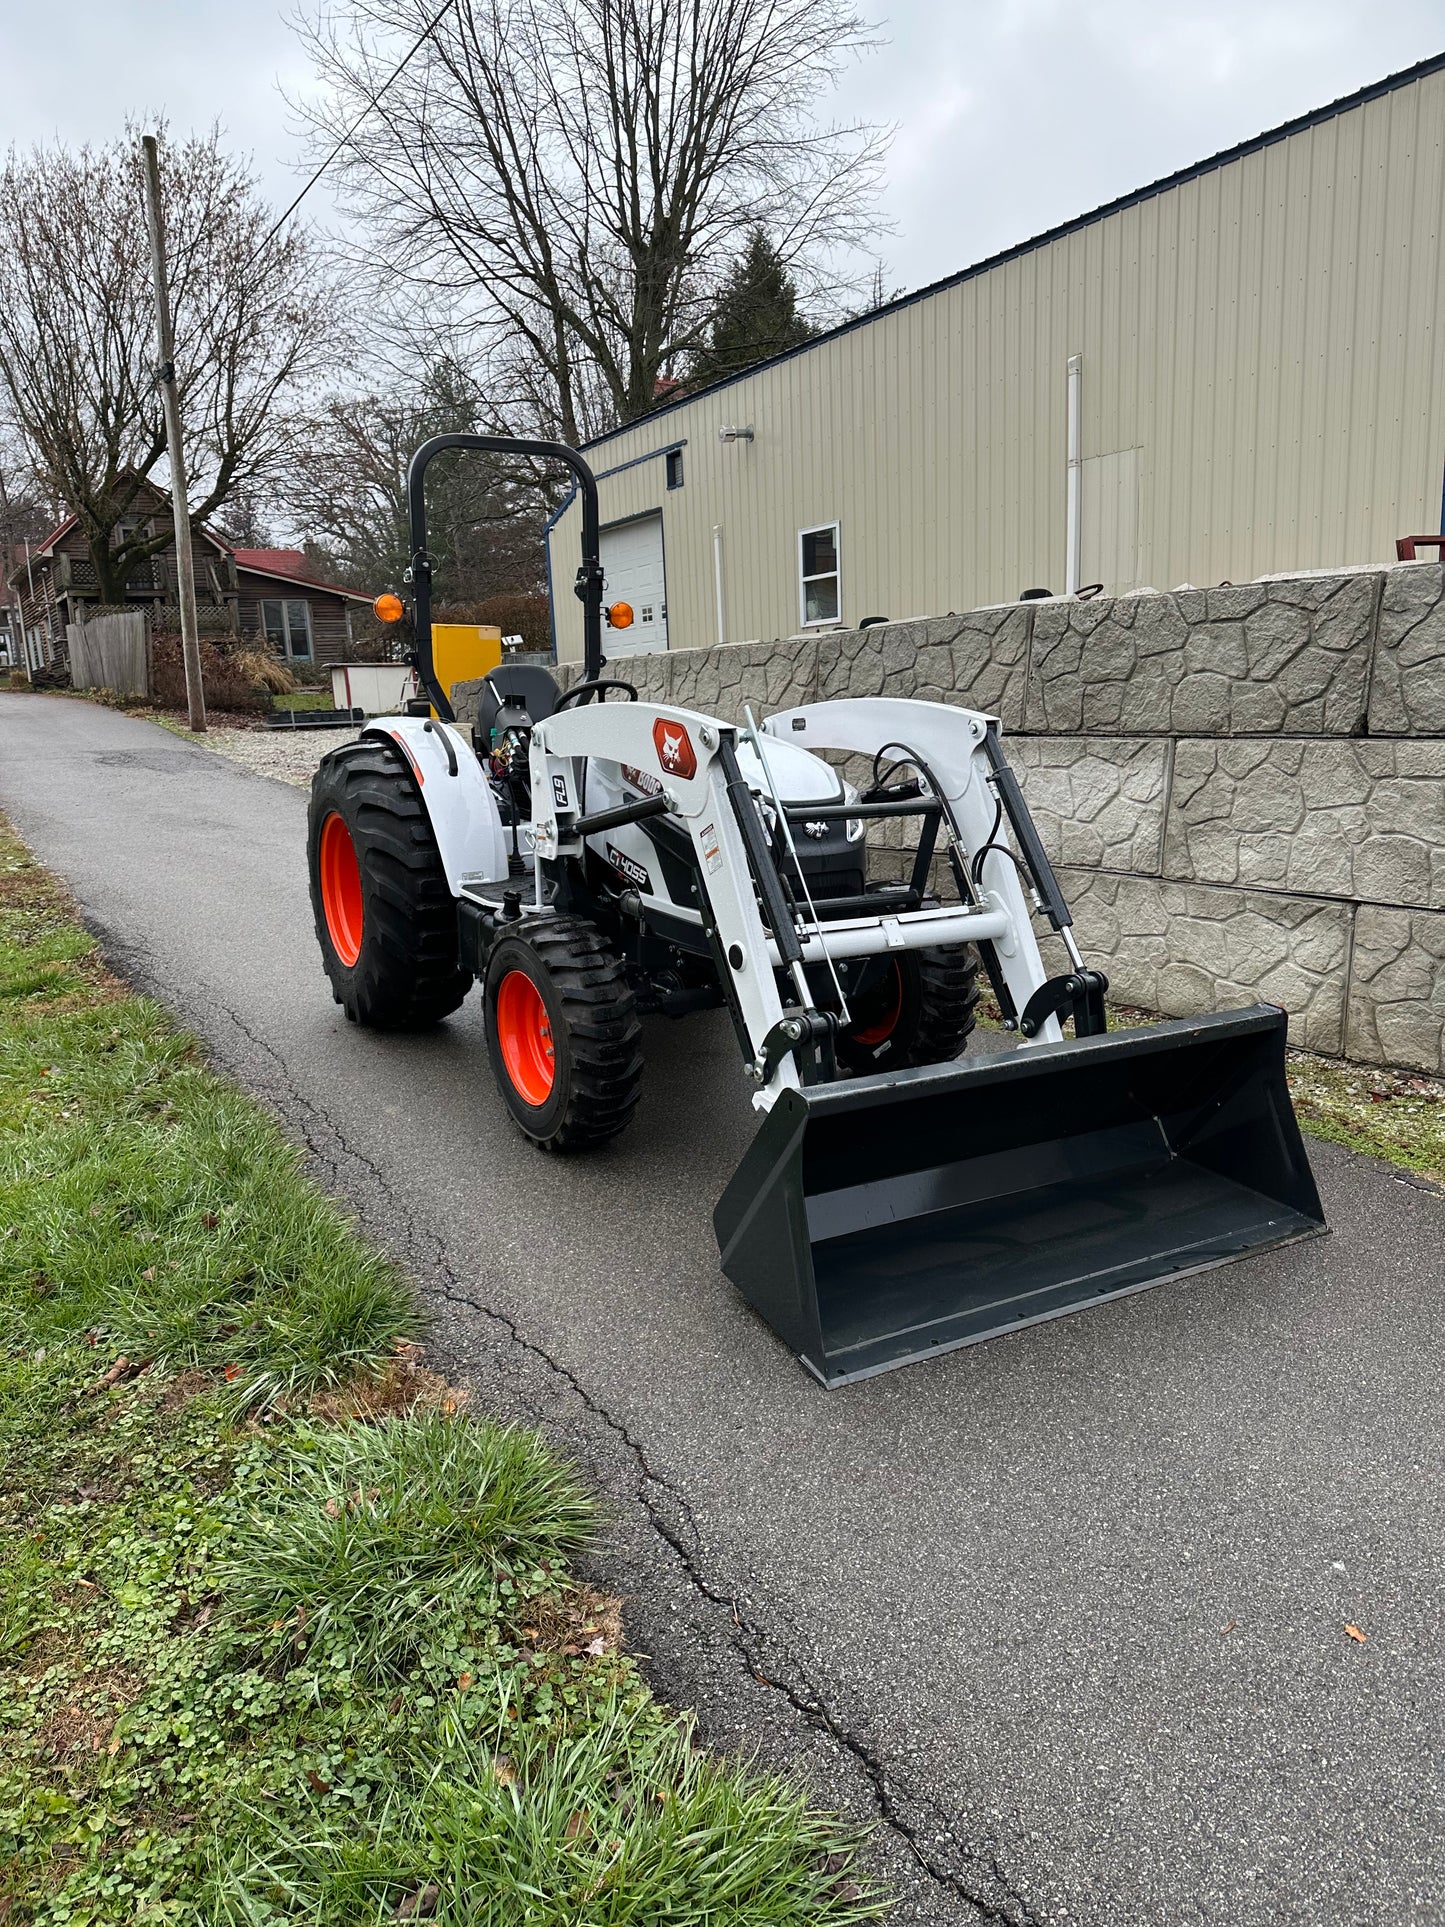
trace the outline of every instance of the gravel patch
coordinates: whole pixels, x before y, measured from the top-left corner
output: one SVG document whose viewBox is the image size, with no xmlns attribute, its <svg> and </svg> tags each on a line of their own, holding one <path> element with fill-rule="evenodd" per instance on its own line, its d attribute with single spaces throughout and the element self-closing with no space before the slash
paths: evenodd
<svg viewBox="0 0 1445 1927">
<path fill-rule="evenodd" d="M 340 743 L 354 738 L 358 732 L 354 723 L 331 729 L 310 729 L 293 732 L 237 727 L 209 728 L 204 736 L 187 738 L 221 754 L 251 772 L 306 789 L 322 756 Z"/>
</svg>

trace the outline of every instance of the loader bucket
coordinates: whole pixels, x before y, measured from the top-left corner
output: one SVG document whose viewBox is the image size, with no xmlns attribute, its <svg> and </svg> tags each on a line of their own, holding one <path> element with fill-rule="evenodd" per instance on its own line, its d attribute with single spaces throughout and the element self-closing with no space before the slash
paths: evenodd
<svg viewBox="0 0 1445 1927">
<path fill-rule="evenodd" d="M 723 1271 L 824 1384 L 834 1385 L 980 1340 L 1325 1229 L 1324 1217 L 1285 1084 L 1285 1013 L 1260 1007 L 785 1093 L 770 1112 L 714 1212 Z"/>
</svg>

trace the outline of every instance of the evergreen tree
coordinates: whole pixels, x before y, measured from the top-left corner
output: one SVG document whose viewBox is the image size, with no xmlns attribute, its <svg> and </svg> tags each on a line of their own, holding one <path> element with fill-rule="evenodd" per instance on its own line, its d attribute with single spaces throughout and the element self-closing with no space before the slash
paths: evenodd
<svg viewBox="0 0 1445 1927">
<path fill-rule="evenodd" d="M 763 230 L 754 230 L 742 254 L 720 292 L 706 345 L 695 354 L 689 373 L 691 387 L 729 377 L 765 358 L 802 344 L 816 332 L 798 311 L 796 286 L 779 252 Z"/>
</svg>

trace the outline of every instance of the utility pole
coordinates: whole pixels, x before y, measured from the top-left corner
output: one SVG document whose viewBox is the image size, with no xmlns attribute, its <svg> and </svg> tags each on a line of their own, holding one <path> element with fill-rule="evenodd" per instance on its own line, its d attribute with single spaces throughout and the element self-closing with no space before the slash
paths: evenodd
<svg viewBox="0 0 1445 1927">
<path fill-rule="evenodd" d="M 200 658 L 186 472 L 184 462 L 165 251 L 157 140 L 153 135 L 142 137 L 146 184 L 147 218 L 153 271 L 160 366 L 158 372 L 164 408 L 176 544 L 178 597 L 190 730 L 200 733 L 207 730 Z"/>
</svg>

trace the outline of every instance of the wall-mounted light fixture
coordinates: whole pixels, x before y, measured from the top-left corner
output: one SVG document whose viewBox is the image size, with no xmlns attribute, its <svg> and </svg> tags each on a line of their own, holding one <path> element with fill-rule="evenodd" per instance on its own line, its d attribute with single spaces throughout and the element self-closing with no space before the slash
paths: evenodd
<svg viewBox="0 0 1445 1927">
<path fill-rule="evenodd" d="M 754 441 L 754 428 L 750 425 L 743 427 L 728 425 L 720 425 L 718 431 L 719 442 L 726 443 L 737 441 L 746 441 L 750 443 Z"/>
</svg>

